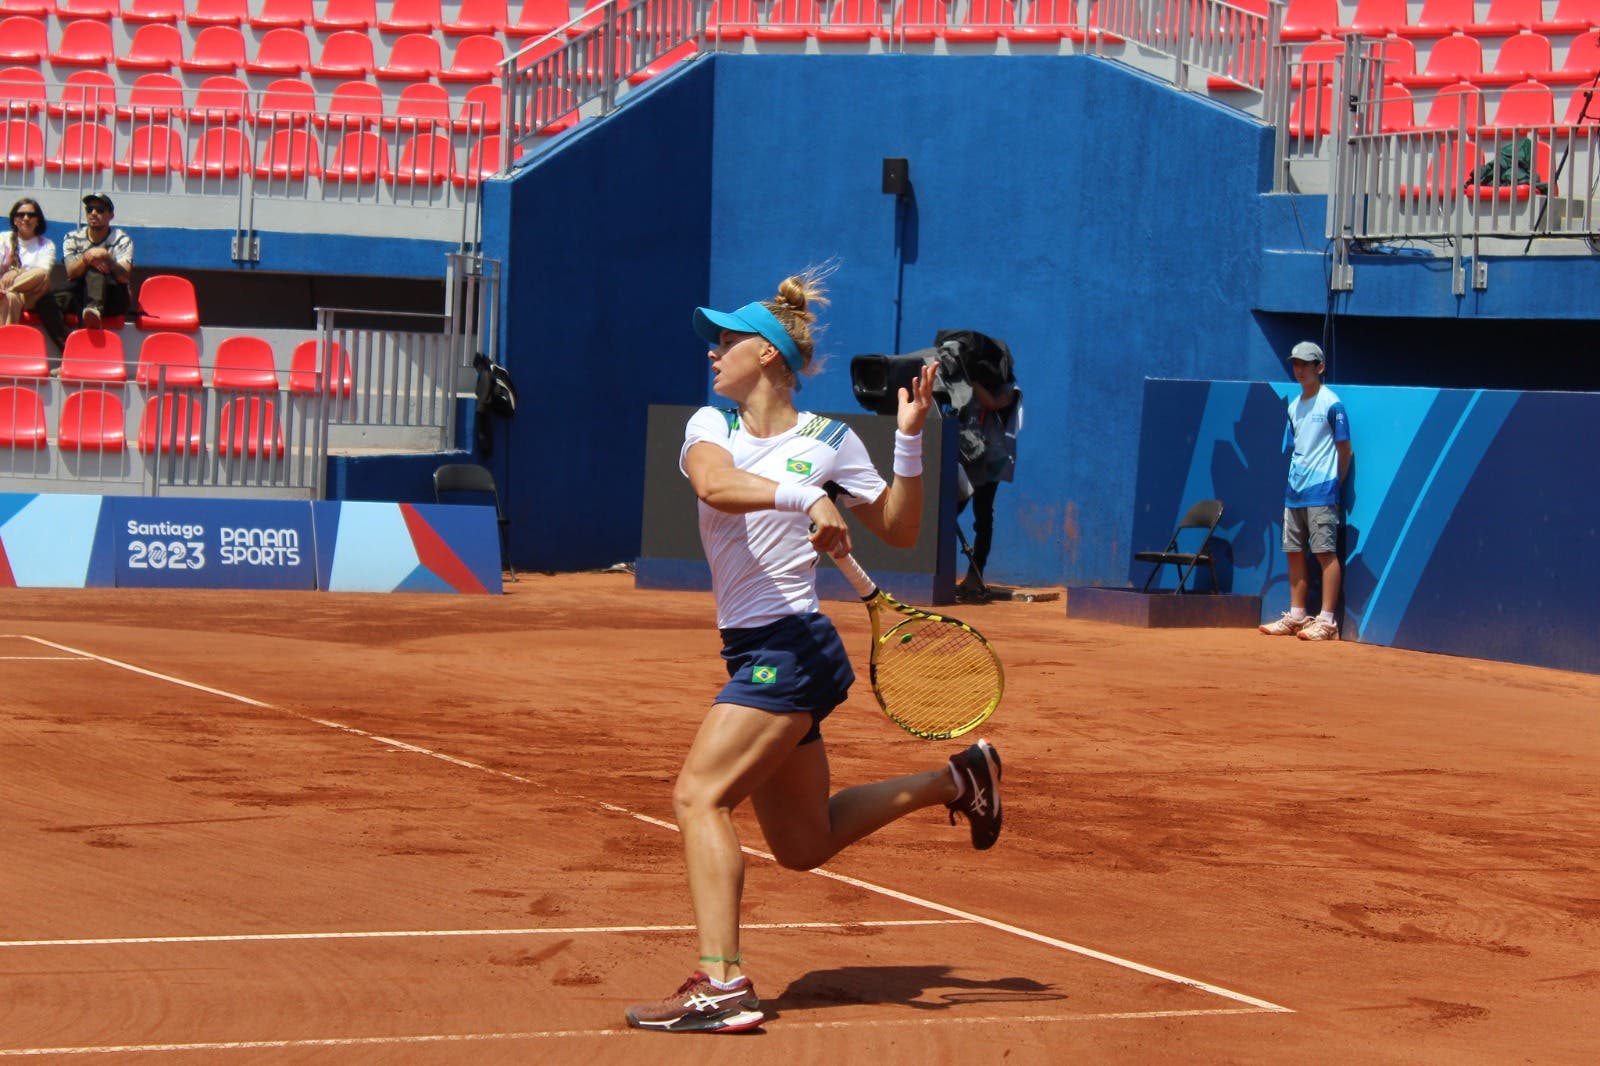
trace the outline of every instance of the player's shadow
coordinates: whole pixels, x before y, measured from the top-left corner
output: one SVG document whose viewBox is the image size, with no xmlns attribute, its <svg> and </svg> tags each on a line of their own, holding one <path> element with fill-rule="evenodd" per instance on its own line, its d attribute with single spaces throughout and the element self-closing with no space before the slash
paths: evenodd
<svg viewBox="0 0 1600 1066">
<path fill-rule="evenodd" d="M 904 1005 L 919 1010 L 943 1010 L 958 1005 L 977 1003 L 1023 1003 L 1065 1000 L 1065 993 L 1054 991 L 1053 987 L 1023 976 L 976 979 L 954 976 L 948 966 L 850 966 L 809 972 L 789 984 L 776 1000 L 762 1003 L 771 1016 L 787 1011 L 806 1011 L 846 1005 L 887 1003 Z"/>
</svg>

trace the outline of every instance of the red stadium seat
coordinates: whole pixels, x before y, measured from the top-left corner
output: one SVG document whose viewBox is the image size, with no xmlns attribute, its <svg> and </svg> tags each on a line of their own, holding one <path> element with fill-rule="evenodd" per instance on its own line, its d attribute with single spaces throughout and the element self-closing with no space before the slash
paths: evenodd
<svg viewBox="0 0 1600 1066">
<path fill-rule="evenodd" d="M 301 181 L 308 177 L 320 179 L 321 173 L 317 143 L 314 135 L 304 129 L 284 128 L 273 131 L 254 170 L 256 179 L 270 179 Z"/>
<path fill-rule="evenodd" d="M 1387 83 L 1382 86 L 1380 129 L 1384 134 L 1416 129 L 1414 100 L 1409 90 L 1397 83 Z"/>
<path fill-rule="evenodd" d="M 882 0 L 834 0 L 829 10 L 826 24 L 817 30 L 818 39 L 830 41 L 859 42 L 887 38 L 888 32 L 884 17 L 884 5 Z M 1034 0 L 1033 6 L 1037 6 L 1038 0 Z"/>
<path fill-rule="evenodd" d="M 129 0 L 127 8 L 122 12 L 121 18 L 124 23 L 132 24 L 156 22 L 172 24 L 183 20 L 185 13 L 185 0 Z"/>
<path fill-rule="evenodd" d="M 196 91 L 193 104 L 188 113 L 189 123 L 210 126 L 236 126 L 250 119 L 248 105 L 250 90 L 243 80 L 229 75 L 219 75 L 205 79 Z"/>
<path fill-rule="evenodd" d="M 1423 0 L 1421 11 L 1415 19 L 1397 31 L 1402 37 L 1444 37 L 1454 33 L 1463 33 L 1474 19 L 1474 0 Z"/>
<path fill-rule="evenodd" d="M 360 81 L 344 82 L 335 89 L 325 110 L 313 115 L 311 119 L 313 125 L 319 128 L 326 127 L 332 129 L 363 129 L 378 126 L 384 113 L 384 103 L 381 89 L 374 84 Z"/>
<path fill-rule="evenodd" d="M 43 332 L 32 326 L 19 323 L 0 326 L 0 379 L 23 378 L 44 378 L 48 376 L 48 359 Z"/>
<path fill-rule="evenodd" d="M 23 173 L 35 170 L 44 163 L 44 141 L 41 126 L 36 122 L 25 119 L 9 119 L 0 125 L 0 174 Z"/>
<path fill-rule="evenodd" d="M 141 345 L 135 380 L 140 386 L 154 389 L 184 387 L 198 388 L 202 386 L 201 362 L 197 342 L 188 334 L 173 332 L 155 332 L 145 337 Z"/>
<path fill-rule="evenodd" d="M 1600 94 L 1590 97 L 1586 90 L 1577 90 L 1571 96 L 1562 123 L 1568 126 L 1588 126 L 1600 124 Z"/>
<path fill-rule="evenodd" d="M 183 54 L 183 40 L 179 30 L 175 26 L 162 23 L 150 23 L 138 26 L 125 53 L 114 58 L 114 66 L 120 70 L 137 70 L 168 71 L 181 62 Z"/>
<path fill-rule="evenodd" d="M 226 457 L 281 458 L 284 453 L 284 440 L 277 420 L 275 403 L 269 396 L 237 396 L 222 407 L 219 419 L 217 449 L 219 455 Z"/>
<path fill-rule="evenodd" d="M 32 117 L 43 111 L 47 100 L 47 92 L 43 74 L 36 69 L 25 67 L 8 67 L 0 71 L 0 112 L 9 119 Z"/>
<path fill-rule="evenodd" d="M 114 164 L 114 172 L 119 174 L 160 176 L 183 173 L 184 139 L 177 129 L 163 123 L 142 123 L 135 123 L 122 159 Z"/>
<path fill-rule="evenodd" d="M 45 171 L 56 173 L 97 173 L 111 170 L 113 165 L 112 155 L 114 140 L 112 130 L 103 124 L 91 122 L 74 122 L 67 124 L 61 135 L 56 154 L 44 162 Z"/>
<path fill-rule="evenodd" d="M 401 37 L 391 46 L 388 62 L 373 71 L 373 76 L 380 81 L 422 81 L 431 79 L 439 73 L 442 59 L 439 41 L 430 35 L 412 33 Z"/>
<path fill-rule="evenodd" d="M 493 35 L 506 32 L 509 21 L 507 0 L 461 0 L 454 19 L 444 22 L 441 27 L 444 33 L 455 36 L 483 35 Z"/>
<path fill-rule="evenodd" d="M 505 32 L 508 37 L 528 39 L 542 37 L 564 25 L 571 17 L 567 0 L 523 0 L 517 21 L 508 25 Z"/>
<path fill-rule="evenodd" d="M 393 0 L 388 17 L 380 19 L 378 25 L 383 31 L 391 33 L 411 33 L 430 34 L 440 26 L 443 20 L 440 0 Z"/>
<path fill-rule="evenodd" d="M 393 174 L 393 182 L 398 185 L 417 185 L 438 186 L 449 184 L 456 174 L 455 157 L 450 137 L 440 133 L 418 133 L 409 138 L 401 148 L 399 159 Z"/>
<path fill-rule="evenodd" d="M 441 86 L 430 83 L 413 83 L 403 88 L 396 102 L 394 115 L 383 117 L 380 124 L 383 129 L 393 130 L 433 132 L 437 129 L 447 128 L 451 117 L 449 92 Z"/>
<path fill-rule="evenodd" d="M 366 33 L 353 31 L 339 31 L 330 35 L 324 43 L 320 57 L 310 70 L 312 74 L 322 77 L 365 78 L 371 75 L 375 66 L 373 43 Z"/>
<path fill-rule="evenodd" d="M 48 39 L 45 25 L 41 18 L 24 15 L 16 15 L 0 20 L 0 62 L 37 64 L 42 61 L 49 52 Z"/>
<path fill-rule="evenodd" d="M 0 0 L 0 18 L 15 15 L 24 15 L 43 18 L 53 12 L 53 5 L 51 0 Z"/>
<path fill-rule="evenodd" d="M 1588 84 L 1600 70 L 1600 31 L 1592 31 L 1573 38 L 1569 45 L 1560 70 L 1548 72 L 1539 79 L 1549 84 L 1568 85 Z M 1600 110 L 1600 103 L 1596 103 L 1596 110 Z"/>
<path fill-rule="evenodd" d="M 212 385 L 219 389 L 255 390 L 260 389 L 277 389 L 278 385 L 272 348 L 264 339 L 248 335 L 236 335 L 225 339 L 217 346 L 212 371 Z"/>
<path fill-rule="evenodd" d="M 90 19 L 104 22 L 108 22 L 118 19 L 121 14 L 119 0 L 55 0 L 54 9 L 58 21 L 63 22 L 74 19 Z"/>
<path fill-rule="evenodd" d="M 278 79 L 269 84 L 261 95 L 253 117 L 257 125 L 273 128 L 286 127 L 303 128 L 318 111 L 314 87 L 306 81 L 294 79 Z"/>
<path fill-rule="evenodd" d="M 244 71 L 255 74 L 291 76 L 309 71 L 312 65 L 310 43 L 305 32 L 299 28 L 282 27 L 268 30 L 259 43 L 255 59 L 244 63 Z"/>
<path fill-rule="evenodd" d="M 47 104 L 48 113 L 59 117 L 96 120 L 110 118 L 117 92 L 114 78 L 105 72 L 96 70 L 78 70 L 68 76 L 57 99 Z"/>
<path fill-rule="evenodd" d="M 1408 23 L 1408 12 L 1405 0 L 1358 0 L 1350 22 L 1343 29 L 1370 37 L 1383 37 L 1398 33 Z"/>
<path fill-rule="evenodd" d="M 1288 0 L 1280 33 L 1280 39 L 1287 42 L 1304 41 L 1313 41 L 1332 34 L 1341 25 L 1337 0 Z"/>
<path fill-rule="evenodd" d="M 195 37 L 193 48 L 188 59 L 181 61 L 178 65 L 184 72 L 199 73 L 234 74 L 244 66 L 246 59 L 246 44 L 242 33 L 236 26 L 222 25 L 206 26 Z"/>
<path fill-rule="evenodd" d="M 1465 131 L 1469 133 L 1475 131 L 1483 124 L 1484 112 L 1483 93 L 1475 86 L 1464 82 L 1444 88 L 1436 94 L 1427 116 L 1421 125 L 1422 129 L 1457 129 L 1462 121 L 1464 108 Z"/>
<path fill-rule="evenodd" d="M 961 24 L 946 26 L 947 39 L 966 41 L 991 42 L 1003 37 L 1011 37 L 1016 26 L 1016 11 L 1012 0 L 970 0 L 965 19 Z"/>
<path fill-rule="evenodd" d="M 1441 87 L 1476 79 L 1482 72 L 1482 45 L 1476 38 L 1458 34 L 1442 38 L 1433 45 L 1423 70 L 1416 74 L 1400 76 L 1399 81 L 1410 88 Z"/>
<path fill-rule="evenodd" d="M 1469 23 L 1465 32 L 1481 36 L 1496 36 L 1513 35 L 1521 31 L 1531 31 L 1542 19 L 1542 0 L 1491 0 L 1483 21 Z"/>
<path fill-rule="evenodd" d="M 475 187 L 485 179 L 498 173 L 501 161 L 502 141 L 500 134 L 489 134 L 474 140 L 468 152 L 466 168 L 456 173 L 452 179 L 453 184 L 458 188 Z"/>
<path fill-rule="evenodd" d="M 1552 51 L 1549 39 L 1539 34 L 1525 32 L 1508 37 L 1502 42 L 1492 70 L 1470 79 L 1476 84 L 1487 87 L 1514 85 L 1524 81 L 1541 79 L 1548 75 L 1552 66 Z"/>
<path fill-rule="evenodd" d="M 628 75 L 628 81 L 632 84 L 640 84 L 660 75 L 678 63 L 691 58 L 699 53 L 698 42 L 691 40 L 670 49 L 644 67 Z"/>
<path fill-rule="evenodd" d="M 70 392 L 63 401 L 58 424 L 57 445 L 63 451 L 121 452 L 126 446 L 126 416 L 120 393 L 102 388 L 89 388 Z"/>
<path fill-rule="evenodd" d="M 109 64 L 115 51 L 110 25 L 105 22 L 86 19 L 80 19 L 68 23 L 63 27 L 57 48 L 49 54 L 49 60 L 57 67 L 88 67 L 103 69 Z"/>
<path fill-rule="evenodd" d="M 249 25 L 256 29 L 290 28 L 301 29 L 310 26 L 314 21 L 312 0 L 262 0 L 259 12 L 248 20 Z"/>
<path fill-rule="evenodd" d="M 36 390 L 28 386 L 0 385 L 0 447 L 28 449 L 43 449 L 46 445 L 46 413 L 42 399 Z"/>
<path fill-rule="evenodd" d="M 1550 20 L 1535 22 L 1533 29 L 1537 32 L 1548 34 L 1576 34 L 1600 27 L 1600 0 L 1559 0 Z"/>
<path fill-rule="evenodd" d="M 59 379 L 65 381 L 96 382 L 122 382 L 127 380 L 127 367 L 121 338 L 117 333 L 104 329 L 81 329 L 70 332 L 63 348 Z"/>
<path fill-rule="evenodd" d="M 1492 120 L 1485 125 L 1489 128 L 1531 131 L 1550 126 L 1553 122 L 1554 102 L 1553 94 L 1550 88 L 1536 81 L 1527 81 L 1503 91 L 1501 95 Z"/>
<path fill-rule="evenodd" d="M 154 72 L 138 75 L 129 91 L 126 102 L 115 107 L 115 114 L 120 120 L 140 123 L 165 122 L 182 114 L 184 103 L 184 89 L 182 83 L 170 74 Z"/>
<path fill-rule="evenodd" d="M 247 0 L 195 0 L 194 9 L 187 15 L 185 20 L 188 24 L 197 26 L 220 25 L 239 26 L 248 19 L 248 7 Z"/>
<path fill-rule="evenodd" d="M 916 43 L 926 43 L 945 36 L 945 31 L 948 21 L 950 0 L 900 0 L 901 34 L 904 40 Z M 1291 0 L 1291 9 L 1295 0 Z"/>
<path fill-rule="evenodd" d="M 158 453 L 198 454 L 203 446 L 203 431 L 204 409 L 199 401 L 182 392 L 167 392 L 147 398 L 140 422 L 137 449 L 143 454 Z"/>
<path fill-rule="evenodd" d="M 503 93 L 500 86 L 490 84 L 471 87 L 462 97 L 453 125 L 458 132 L 475 132 L 498 133 L 502 125 Z"/>
<path fill-rule="evenodd" d="M 175 275 L 155 274 L 145 278 L 140 285 L 137 301 L 141 311 L 136 320 L 138 328 L 144 331 L 180 331 L 191 332 L 199 329 L 201 323 L 194 286 L 189 279 Z"/>
<path fill-rule="evenodd" d="M 458 44 L 450 67 L 439 71 L 436 75 L 441 82 L 479 83 L 498 78 L 505 56 L 504 48 L 498 38 L 484 35 L 464 37 Z"/>
<path fill-rule="evenodd" d="M 705 30 L 707 39 L 736 41 L 744 39 L 760 26 L 760 14 L 755 0 L 713 0 L 707 18 Z"/>
<path fill-rule="evenodd" d="M 1523 202 L 1543 193 L 1529 183 L 1478 185 L 1475 180 L 1467 192 L 1481 201 L 1491 200 Z M 1551 172 L 1551 146 L 1547 141 L 1535 139 L 1532 148 L 1536 182 L 1548 184 Z M 1482 145 L 1485 161 L 1493 161 L 1499 156 L 1501 147 L 1510 142 L 1508 138 L 1487 141 Z M 1549 186 L 1549 194 L 1554 195 L 1559 191 L 1553 186 Z"/>
<path fill-rule="evenodd" d="M 776 0 L 769 9 L 766 23 L 750 31 L 750 36 L 758 40 L 785 41 L 804 41 L 821 22 L 821 11 L 816 0 Z"/>
<path fill-rule="evenodd" d="M 330 342 L 329 358 L 319 367 L 319 341 L 311 339 L 298 343 L 292 353 L 289 389 L 291 393 L 312 394 L 316 393 L 319 372 L 328 394 L 347 397 L 352 394 L 353 378 L 350 357 L 337 342 Z"/>
<path fill-rule="evenodd" d="M 191 177 L 208 178 L 236 178 L 250 169 L 250 150 L 245 135 L 239 128 L 231 126 L 215 126 L 204 130 L 184 171 Z"/>
<path fill-rule="evenodd" d="M 377 18 L 375 0 L 326 0 L 321 14 L 313 18 L 313 25 L 316 29 L 325 31 L 354 30 L 364 32 L 377 25 Z"/>
<path fill-rule="evenodd" d="M 1422 185 L 1406 185 L 1399 188 L 1400 195 L 1414 199 L 1429 197 L 1438 200 L 1453 200 L 1471 179 L 1482 155 L 1470 141 L 1448 138 L 1440 143 L 1427 165 L 1425 179 Z"/>
<path fill-rule="evenodd" d="M 337 146 L 331 161 L 324 171 L 324 182 L 371 184 L 381 179 L 386 182 L 392 180 L 391 157 L 387 140 L 379 133 L 358 130 L 344 133 Z"/>
</svg>

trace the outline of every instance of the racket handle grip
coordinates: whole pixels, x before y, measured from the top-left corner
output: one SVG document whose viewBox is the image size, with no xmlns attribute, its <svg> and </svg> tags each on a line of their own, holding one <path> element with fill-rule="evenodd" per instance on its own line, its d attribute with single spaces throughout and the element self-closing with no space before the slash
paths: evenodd
<svg viewBox="0 0 1600 1066">
<path fill-rule="evenodd" d="M 872 579 L 860 566 L 849 553 L 842 556 L 833 558 L 835 563 L 855 588 L 863 601 L 868 600 L 878 593 L 878 588 Z"/>
</svg>

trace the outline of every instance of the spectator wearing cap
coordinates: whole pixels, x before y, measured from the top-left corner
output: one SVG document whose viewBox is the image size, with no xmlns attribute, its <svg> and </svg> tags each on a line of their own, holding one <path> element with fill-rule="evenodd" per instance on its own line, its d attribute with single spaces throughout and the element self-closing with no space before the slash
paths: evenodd
<svg viewBox="0 0 1600 1066">
<path fill-rule="evenodd" d="M 67 234 L 62 247 L 71 298 L 71 306 L 79 315 L 83 326 L 99 329 L 105 316 L 125 315 L 132 305 L 130 284 L 134 252 L 132 239 L 125 232 L 110 225 L 114 215 L 114 204 L 105 194 L 93 193 L 82 198 L 87 220 L 85 225 Z"/>
<path fill-rule="evenodd" d="M 1284 449 L 1292 448 L 1284 510 L 1282 545 L 1287 557 L 1290 592 L 1290 610 L 1279 619 L 1258 627 L 1266 635 L 1293 635 L 1302 640 L 1338 640 L 1336 609 L 1343 575 L 1336 547 L 1342 518 L 1341 491 L 1353 457 L 1347 414 L 1339 397 L 1321 382 L 1324 369 L 1323 349 L 1308 340 L 1295 345 L 1288 361 L 1301 392 L 1288 402 Z M 1307 612 L 1308 576 L 1305 554 L 1308 547 L 1321 569 L 1321 609 L 1314 617 Z"/>
</svg>

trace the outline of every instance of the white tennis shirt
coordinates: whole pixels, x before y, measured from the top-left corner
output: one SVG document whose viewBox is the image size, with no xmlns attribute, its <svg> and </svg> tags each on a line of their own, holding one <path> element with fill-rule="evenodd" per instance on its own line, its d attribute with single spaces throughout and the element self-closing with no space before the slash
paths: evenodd
<svg viewBox="0 0 1600 1066">
<path fill-rule="evenodd" d="M 818 555 L 808 540 L 810 521 L 806 514 L 765 510 L 740 515 L 719 511 L 700 501 L 698 507 L 700 537 L 711 569 L 719 628 L 753 628 L 787 616 L 821 610 L 814 583 Z M 886 487 L 858 436 L 844 422 L 800 411 L 795 428 L 773 437 L 757 438 L 744 431 L 735 412 L 707 406 L 698 410 L 688 421 L 679 467 L 684 473 L 687 451 L 697 443 L 708 442 L 729 451 L 737 468 L 780 483 L 821 486 L 832 480 L 846 491 L 835 502 L 846 507 L 877 500 Z"/>
</svg>

